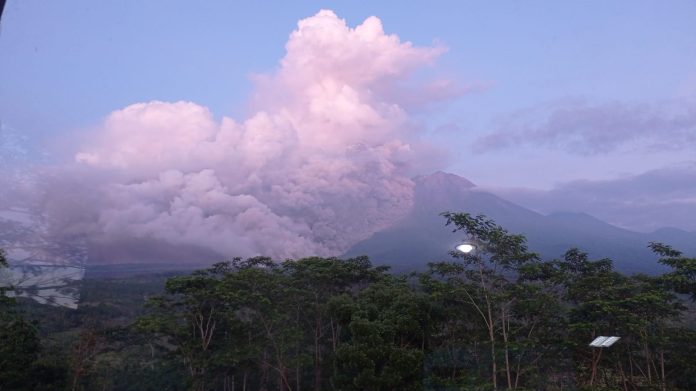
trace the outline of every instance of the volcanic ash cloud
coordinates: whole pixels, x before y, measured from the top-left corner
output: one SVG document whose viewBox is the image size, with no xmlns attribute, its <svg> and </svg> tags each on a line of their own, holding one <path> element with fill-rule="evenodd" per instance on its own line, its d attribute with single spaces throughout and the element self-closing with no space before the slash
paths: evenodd
<svg viewBox="0 0 696 391">
<path fill-rule="evenodd" d="M 266 255 L 283 258 L 311 255 L 336 255 L 404 215 L 411 207 L 413 183 L 409 178 L 427 161 L 432 160 L 431 148 L 418 140 L 418 128 L 396 99 L 398 86 L 411 82 L 413 72 L 432 63 L 444 50 L 439 47 L 416 47 L 384 33 L 380 20 L 372 16 L 353 29 L 331 11 L 323 11 L 300 22 L 286 44 L 286 54 L 275 72 L 255 77 L 256 88 L 251 103 L 256 113 L 241 123 L 226 117 L 216 121 L 208 109 L 192 102 L 151 102 L 134 104 L 110 114 L 75 156 L 74 170 L 87 179 L 83 191 L 91 193 L 80 204 L 82 220 L 69 223 L 91 235 L 91 240 L 104 243 L 139 237 L 170 244 L 195 246 L 228 256 Z"/>
</svg>

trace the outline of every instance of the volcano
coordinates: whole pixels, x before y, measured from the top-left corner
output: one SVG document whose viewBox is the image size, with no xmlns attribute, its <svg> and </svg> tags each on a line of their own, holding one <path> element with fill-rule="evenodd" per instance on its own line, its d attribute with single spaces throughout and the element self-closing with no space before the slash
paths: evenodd
<svg viewBox="0 0 696 391">
<path fill-rule="evenodd" d="M 656 241 L 668 244 L 688 254 L 696 253 L 696 233 L 688 232 L 673 228 L 664 228 L 651 233 L 636 232 L 614 226 L 587 214 L 561 212 L 544 215 L 508 201 L 478 187 L 470 181 L 457 175 L 441 172 L 415 178 L 414 207 L 406 217 L 389 227 L 354 245 L 344 256 L 369 255 L 376 263 L 390 265 L 397 271 L 417 270 L 426 267 L 427 262 L 452 259 L 447 253 L 464 239 L 464 232 L 452 232 L 452 227 L 445 226 L 445 219 L 439 215 L 443 212 L 465 212 L 475 215 L 482 214 L 492 219 L 511 233 L 522 234 L 527 238 L 530 250 L 538 253 L 544 259 L 560 258 L 570 247 L 576 247 L 588 253 L 591 259 L 611 258 L 617 270 L 629 273 L 656 273 L 664 270 L 648 247 L 649 242 Z"/>
</svg>

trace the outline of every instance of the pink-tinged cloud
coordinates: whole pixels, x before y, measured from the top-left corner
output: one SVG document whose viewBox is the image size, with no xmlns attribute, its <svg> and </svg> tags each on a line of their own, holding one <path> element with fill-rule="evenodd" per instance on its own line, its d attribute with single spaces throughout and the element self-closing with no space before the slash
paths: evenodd
<svg viewBox="0 0 696 391">
<path fill-rule="evenodd" d="M 214 137 L 219 126 L 213 121 L 211 113 L 205 108 L 189 102 L 168 103 L 155 101 L 155 102 L 135 104 L 114 112 L 108 116 L 99 130 L 98 139 L 87 151 L 76 154 L 76 161 L 95 166 L 123 168 L 136 167 L 148 170 L 157 170 L 188 161 L 191 157 L 191 147 Z"/>
<path fill-rule="evenodd" d="M 379 18 L 371 17 L 353 29 L 331 11 L 321 11 L 314 16 L 300 21 L 286 44 L 287 52 L 274 74 L 256 76 L 257 87 L 251 99 L 256 112 L 241 123 L 226 117 L 217 122 L 207 108 L 191 102 L 142 102 L 111 113 L 75 156 L 78 173 L 86 179 L 82 188 L 81 207 L 62 207 L 62 221 L 68 221 L 72 209 L 82 209 L 79 218 L 63 226 L 82 227 L 94 242 L 110 246 L 119 241 L 126 243 L 145 238 L 174 245 L 194 246 L 227 256 L 268 255 L 281 258 L 311 255 L 337 255 L 405 215 L 412 205 L 414 174 L 432 169 L 439 160 L 431 147 L 419 141 L 419 127 L 413 123 L 393 92 L 404 81 L 415 91 L 441 99 L 452 86 L 450 82 L 417 83 L 411 77 L 414 71 L 431 65 L 444 49 L 440 47 L 416 47 L 384 32 Z"/>
</svg>

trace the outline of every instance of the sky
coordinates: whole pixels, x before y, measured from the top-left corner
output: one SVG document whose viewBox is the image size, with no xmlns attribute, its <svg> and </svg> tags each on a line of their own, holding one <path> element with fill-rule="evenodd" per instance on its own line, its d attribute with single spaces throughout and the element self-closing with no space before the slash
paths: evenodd
<svg viewBox="0 0 696 391">
<path fill-rule="evenodd" d="M 666 225 L 696 231 L 696 12 L 696 3 L 690 1 L 482 2 L 451 1 L 431 2 L 246 2 L 208 1 L 197 4 L 182 1 L 54 2 L 8 0 L 0 27 L 0 118 L 5 139 L 19 138 L 28 151 L 23 161 L 51 168 L 55 189 L 73 189 L 78 176 L 109 194 L 102 199 L 83 202 L 93 206 L 98 222 L 80 224 L 115 235 L 134 231 L 170 242 L 184 242 L 219 249 L 219 227 L 230 227 L 251 255 L 259 245 L 245 230 L 274 233 L 318 253 L 333 253 L 396 219 L 409 206 L 409 177 L 439 169 L 460 175 L 511 200 L 545 213 L 560 210 L 585 211 L 616 225 L 646 232 Z M 264 218 L 268 225 L 253 227 L 239 218 L 250 209 Z M 172 191 L 208 194 L 206 206 Z M 353 220 L 344 228 L 326 222 L 339 217 Z M 198 219 L 200 230 L 188 232 L 179 227 Z M 352 208 L 367 205 L 368 214 L 356 216 Z M 180 200 L 179 212 L 160 205 Z M 128 215 L 114 212 L 138 204 Z"/>
</svg>

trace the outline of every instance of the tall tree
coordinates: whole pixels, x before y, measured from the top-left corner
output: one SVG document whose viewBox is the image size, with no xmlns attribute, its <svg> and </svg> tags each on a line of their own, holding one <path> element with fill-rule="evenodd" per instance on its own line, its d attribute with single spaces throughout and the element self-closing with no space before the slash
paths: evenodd
<svg viewBox="0 0 696 391">
<path fill-rule="evenodd" d="M 510 312 L 516 298 L 509 293 L 513 284 L 512 280 L 521 266 L 538 260 L 538 256 L 528 250 L 524 236 L 511 234 L 491 220 L 482 215 L 474 216 L 467 213 L 457 213 L 445 212 L 446 224 L 454 226 L 454 232 L 461 231 L 465 232 L 475 249 L 471 253 L 452 252 L 452 256 L 460 258 L 466 267 L 462 276 L 469 282 L 476 285 L 476 291 L 464 290 L 469 303 L 476 309 L 487 331 L 490 352 L 491 377 L 493 389 L 498 389 L 498 345 L 502 343 L 502 358 L 505 377 L 508 389 L 514 388 L 510 350 Z"/>
</svg>

